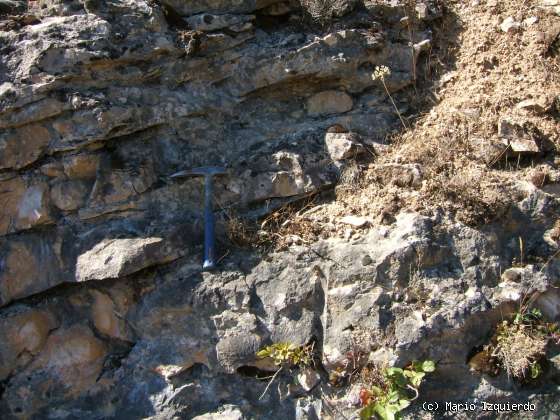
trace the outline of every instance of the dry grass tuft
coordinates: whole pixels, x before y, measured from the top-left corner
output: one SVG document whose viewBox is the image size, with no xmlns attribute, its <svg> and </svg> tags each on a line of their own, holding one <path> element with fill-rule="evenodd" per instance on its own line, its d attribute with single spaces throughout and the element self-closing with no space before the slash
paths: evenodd
<svg viewBox="0 0 560 420">
<path fill-rule="evenodd" d="M 493 353 L 498 359 L 509 377 L 519 380 L 523 380 L 532 376 L 531 370 L 546 354 L 547 339 L 543 335 L 532 330 L 530 326 L 519 324 L 504 322 L 498 328 L 497 337 L 498 343 Z"/>
<path fill-rule="evenodd" d="M 256 238 L 256 231 L 255 226 L 235 216 L 232 216 L 227 220 L 226 225 L 226 233 L 228 238 L 235 246 L 242 247 L 248 247 L 252 246 L 255 242 Z"/>
<path fill-rule="evenodd" d="M 299 0 L 302 7 L 309 15 L 314 21 L 323 25 L 331 21 L 333 17 L 337 15 L 341 9 L 345 6 L 345 2 L 340 0 Z"/>
<path fill-rule="evenodd" d="M 250 221 L 241 219 L 233 215 L 229 215 L 226 224 L 226 233 L 230 241 L 235 245 L 241 247 L 255 247 L 267 250 L 283 250 L 292 245 L 303 245 L 312 243 L 321 237 L 326 237 L 322 225 L 308 216 L 308 212 L 312 211 L 315 206 L 317 194 L 311 194 L 294 202 L 286 204 L 268 214 L 262 221 Z"/>
</svg>

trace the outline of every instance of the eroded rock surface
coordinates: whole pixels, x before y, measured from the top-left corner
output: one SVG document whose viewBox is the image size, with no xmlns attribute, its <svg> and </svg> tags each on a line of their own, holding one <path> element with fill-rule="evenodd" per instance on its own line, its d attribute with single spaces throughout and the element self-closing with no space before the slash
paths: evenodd
<svg viewBox="0 0 560 420">
<path fill-rule="evenodd" d="M 244 216 L 264 215 L 277 205 L 336 185 L 342 164 L 360 155 L 384 153 L 386 137 L 401 123 L 386 95 L 385 86 L 404 109 L 407 99 L 398 93 L 414 81 L 417 58 L 431 43 L 431 21 L 442 15 L 436 1 L 417 2 L 412 33 L 405 26 L 403 1 L 338 2 L 333 26 L 307 25 L 298 3 L 272 0 L 126 1 L 114 2 L 45 0 L 29 6 L 28 17 L 0 19 L 0 284 L 0 418 L 32 418 L 232 418 L 306 419 L 326 415 L 317 382 L 326 383 L 325 372 L 358 344 L 374 361 L 404 364 L 419 357 L 437 360 L 439 369 L 422 393 L 422 398 L 436 400 L 529 398 L 530 391 L 472 373 L 465 361 L 473 349 L 483 345 L 502 314 L 509 312 L 527 290 L 539 292 L 537 303 L 550 317 L 558 319 L 558 263 L 534 261 L 516 271 L 504 272 L 519 255 L 519 237 L 524 237 L 524 252 L 544 259 L 554 243 L 541 241 L 545 232 L 551 232 L 558 208 L 556 197 L 533 187 L 500 223 L 473 230 L 442 213 L 401 212 L 384 227 L 352 214 L 342 222 L 361 234 L 323 239 L 264 254 L 223 244 L 222 223 L 231 207 Z M 267 384 L 256 377 L 273 374 L 276 367 L 254 355 L 263 345 L 286 341 L 300 346 L 314 341 L 322 360 L 319 372 L 303 379 L 300 395 L 277 387 L 260 398 Z M 221 269 L 210 273 L 200 272 L 203 188 L 201 179 L 171 180 L 168 176 L 178 170 L 207 165 L 226 166 L 229 174 L 215 182 Z M 419 189 L 425 177 L 420 165 L 395 163 L 372 164 L 376 182 Z M 371 78 L 372 70 L 380 64 L 392 69 L 383 86 Z M 531 397 L 542 403 L 550 389 L 543 388 Z M 546 374 L 558 381 L 557 361 Z"/>
</svg>

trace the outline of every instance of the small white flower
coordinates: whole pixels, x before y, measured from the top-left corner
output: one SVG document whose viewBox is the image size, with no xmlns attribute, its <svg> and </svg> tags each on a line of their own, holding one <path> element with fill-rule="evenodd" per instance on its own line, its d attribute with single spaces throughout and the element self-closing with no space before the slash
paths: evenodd
<svg viewBox="0 0 560 420">
<path fill-rule="evenodd" d="M 391 74 L 391 73 L 390 69 L 386 66 L 382 65 L 383 66 L 376 66 L 376 67 L 372 75 L 372 79 L 375 80 L 382 80 L 387 76 Z"/>
</svg>

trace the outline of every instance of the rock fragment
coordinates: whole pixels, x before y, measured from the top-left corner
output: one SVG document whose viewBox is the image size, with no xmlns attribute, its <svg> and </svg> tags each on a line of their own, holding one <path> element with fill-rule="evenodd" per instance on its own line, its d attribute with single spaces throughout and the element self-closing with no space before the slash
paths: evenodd
<svg viewBox="0 0 560 420">
<path fill-rule="evenodd" d="M 17 129 L 5 130 L 0 135 L 0 169 L 19 169 L 31 164 L 41 157 L 46 151 L 50 141 L 52 139 L 49 130 L 44 126 L 40 124 L 30 124 Z"/>
<path fill-rule="evenodd" d="M 540 153 L 541 151 L 539 146 L 533 134 L 531 133 L 521 124 L 508 117 L 504 117 L 499 121 L 498 130 L 498 134 L 504 144 L 510 147 L 513 152 L 518 153 Z"/>
<path fill-rule="evenodd" d="M 86 197 L 89 191 L 89 189 L 84 182 L 75 180 L 73 181 L 63 181 L 55 184 L 51 189 L 51 199 L 54 205 L 61 210 L 70 211 L 79 209 L 85 202 Z"/>
<path fill-rule="evenodd" d="M 0 181 L 0 202 L 3 206 L 2 212 L 0 212 L 0 235 L 28 229 L 40 225 L 51 223 L 53 220 L 50 213 L 50 202 L 48 188 L 45 182 L 36 182 L 28 186 L 22 177 L 15 177 L 4 181 Z"/>
<path fill-rule="evenodd" d="M 340 221 L 341 223 L 349 225 L 357 228 L 361 228 L 366 226 L 369 223 L 367 219 L 363 217 L 351 215 L 341 218 Z"/>
<path fill-rule="evenodd" d="M 510 16 L 510 17 L 506 18 L 500 25 L 500 29 L 504 32 L 507 33 L 512 33 L 516 32 L 521 28 L 521 24 L 518 22 L 516 22 L 514 18 Z"/>
<path fill-rule="evenodd" d="M 363 145 L 359 143 L 359 136 L 355 133 L 335 133 L 327 132 L 325 136 L 325 142 L 330 156 L 333 161 L 340 161 L 355 157 L 365 151 Z"/>
<path fill-rule="evenodd" d="M 406 164 L 390 163 L 388 164 L 374 164 L 371 168 L 378 181 L 384 184 L 393 184 L 400 187 L 411 187 L 418 188 L 422 185 L 423 173 L 419 164 Z"/>
<path fill-rule="evenodd" d="M 147 238 L 108 239 L 101 242 L 88 251 L 78 257 L 76 268 L 76 280 L 80 282 L 94 280 L 99 280 L 124 277 L 153 265 L 165 263 L 178 258 L 178 250 L 170 248 L 162 238 L 153 237 Z"/>
</svg>

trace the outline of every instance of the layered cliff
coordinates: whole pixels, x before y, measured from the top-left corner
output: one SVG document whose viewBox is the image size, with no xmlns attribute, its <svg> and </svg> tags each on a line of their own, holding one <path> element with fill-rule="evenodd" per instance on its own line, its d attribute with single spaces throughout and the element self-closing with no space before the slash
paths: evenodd
<svg viewBox="0 0 560 420">
<path fill-rule="evenodd" d="M 557 346 L 550 348 L 541 382 L 523 388 L 503 375 L 493 378 L 472 370 L 467 361 L 490 340 L 497 324 L 528 296 L 550 321 L 559 321 L 557 218 L 558 79 L 553 76 L 534 89 L 546 88 L 551 95 L 520 107 L 504 102 L 534 125 L 501 119 L 498 127 L 471 122 L 487 116 L 483 100 L 472 108 L 441 106 L 427 95 L 463 78 L 468 68 L 453 69 L 456 60 L 467 60 L 458 53 L 461 6 L 431 1 L 303 2 L 266 0 L 150 1 L 45 0 L 11 7 L 0 20 L 0 296 L 0 410 L 3 418 L 232 418 L 307 418 L 352 416 L 351 389 L 335 390 L 328 385 L 328 372 L 358 347 L 373 363 L 403 364 L 425 358 L 437 361 L 438 369 L 422 389 L 423 401 L 533 401 L 541 414 L 550 411 L 560 376 Z M 286 377 L 260 398 L 268 382 L 259 379 L 275 370 L 255 353 L 270 342 L 315 343 L 318 385 L 311 390 L 284 391 Z M 226 176 L 217 177 L 214 194 L 218 223 L 219 269 L 201 272 L 203 184 L 199 178 L 171 179 L 176 171 L 210 165 L 225 167 Z M 558 24 L 555 5 L 533 2 L 525 14 L 539 16 L 534 23 L 500 29 L 506 37 L 523 36 L 539 25 Z M 541 69 L 557 65 L 554 36 L 544 34 Z M 495 138 L 468 136 L 465 144 L 448 140 L 464 128 L 495 133 Z M 231 233 L 232 220 L 253 230 L 238 243 Z M 272 231 L 266 222 L 289 202 L 290 210 Z M 474 166 L 446 167 L 459 153 Z M 499 62 L 484 56 L 482 68 L 499 68 Z M 390 70 L 381 80 L 371 77 L 382 65 Z M 473 198 L 473 182 L 480 182 L 481 199 Z M 472 4 L 472 13 L 489 14 L 476 8 L 501 6 Z M 400 147 L 390 144 L 405 126 Z M 424 126 L 410 127 L 423 114 Z M 420 409 L 410 415 L 431 416 Z"/>
</svg>

